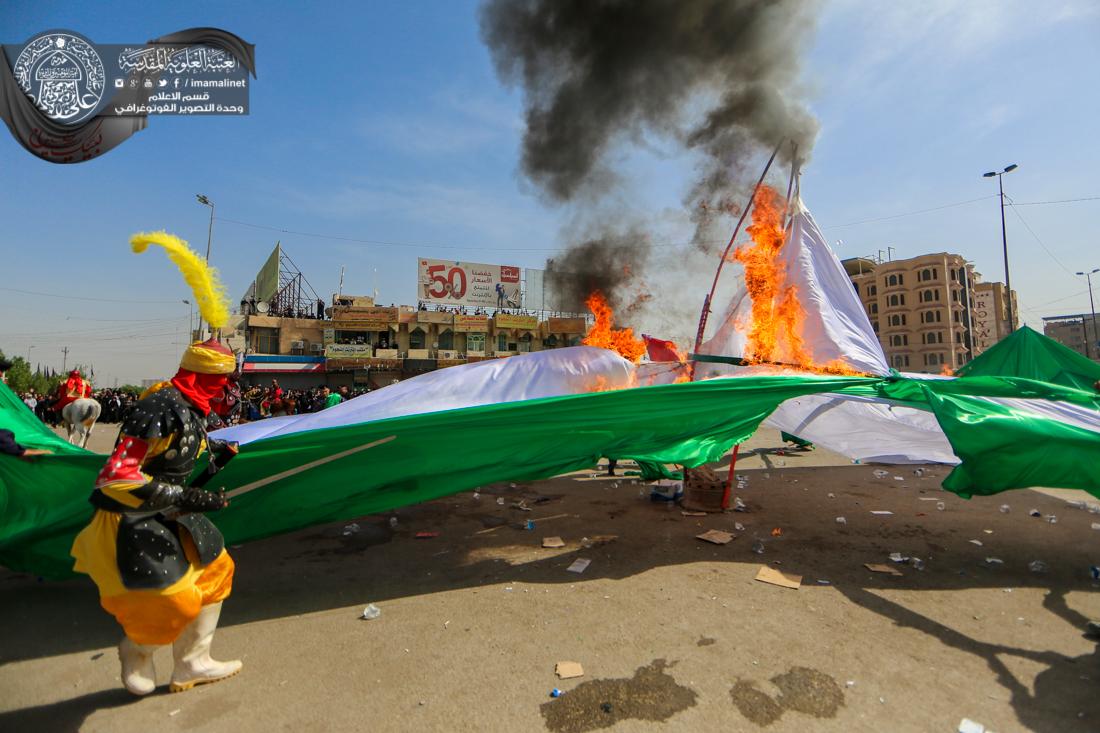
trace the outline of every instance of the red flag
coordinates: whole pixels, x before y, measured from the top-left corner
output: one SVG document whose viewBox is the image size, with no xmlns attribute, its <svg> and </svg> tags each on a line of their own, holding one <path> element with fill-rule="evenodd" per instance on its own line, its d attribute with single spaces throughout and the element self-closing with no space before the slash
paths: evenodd
<svg viewBox="0 0 1100 733">
<path fill-rule="evenodd" d="M 680 362 L 685 360 L 676 346 L 674 342 L 651 337 L 642 333 L 650 360 L 657 362 Z"/>
</svg>

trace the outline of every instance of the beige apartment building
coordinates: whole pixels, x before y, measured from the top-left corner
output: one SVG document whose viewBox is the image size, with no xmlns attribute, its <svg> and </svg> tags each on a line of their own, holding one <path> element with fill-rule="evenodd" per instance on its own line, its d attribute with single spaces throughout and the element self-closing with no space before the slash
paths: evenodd
<svg viewBox="0 0 1100 733">
<path fill-rule="evenodd" d="M 1008 303 L 1006 297 L 1006 287 L 1004 283 L 996 282 L 985 283 L 980 282 L 975 285 L 975 297 L 973 315 L 975 355 L 980 354 L 1007 336 L 1018 327 L 1019 319 L 1015 291 L 1012 294 L 1012 327 L 1009 326 L 1008 315 Z"/>
<path fill-rule="evenodd" d="M 971 264 L 960 255 L 948 253 L 935 253 L 907 259 L 878 262 L 869 258 L 852 258 L 843 262 L 878 337 L 890 366 L 902 371 L 934 373 L 957 369 L 976 355 L 974 340 L 974 311 L 977 275 Z"/>
</svg>

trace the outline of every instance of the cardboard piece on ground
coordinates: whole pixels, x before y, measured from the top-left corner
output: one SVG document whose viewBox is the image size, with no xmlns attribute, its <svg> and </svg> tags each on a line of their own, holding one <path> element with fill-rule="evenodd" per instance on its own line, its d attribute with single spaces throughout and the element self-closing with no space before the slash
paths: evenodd
<svg viewBox="0 0 1100 733">
<path fill-rule="evenodd" d="M 555 673 L 559 679 L 567 679 L 581 677 L 584 675 L 583 669 L 580 663 L 572 661 L 560 661 L 555 666 Z"/>
<path fill-rule="evenodd" d="M 589 539 L 593 545 L 599 545 L 611 543 L 617 540 L 617 535 L 603 534 L 598 535 L 594 535 Z"/>
<path fill-rule="evenodd" d="M 542 546 L 544 548 L 560 548 L 565 546 L 565 544 L 561 537 L 557 536 L 543 537 Z"/>
<path fill-rule="evenodd" d="M 681 513 L 682 516 L 693 517 L 707 516 L 707 512 L 697 511 L 692 511 L 682 510 Z"/>
<path fill-rule="evenodd" d="M 723 545 L 728 543 L 735 538 L 731 533 L 719 530 L 712 529 L 696 536 L 696 538 L 714 544 Z"/>
<path fill-rule="evenodd" d="M 890 565 L 878 563 L 865 563 L 864 567 L 872 572 L 881 573 L 897 576 L 902 576 L 903 574 L 895 568 Z"/>
<path fill-rule="evenodd" d="M 802 576 L 782 572 L 769 566 L 761 566 L 754 580 L 782 587 L 793 589 L 798 589 L 801 584 Z"/>
<path fill-rule="evenodd" d="M 592 560 L 585 558 L 577 558 L 567 569 L 567 571 L 577 573 L 579 574 L 584 572 L 590 564 Z"/>
</svg>

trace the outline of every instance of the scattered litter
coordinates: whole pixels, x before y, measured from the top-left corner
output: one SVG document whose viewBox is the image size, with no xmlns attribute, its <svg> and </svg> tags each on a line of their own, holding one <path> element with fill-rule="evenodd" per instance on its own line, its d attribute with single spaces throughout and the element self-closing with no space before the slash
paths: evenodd
<svg viewBox="0 0 1100 733">
<path fill-rule="evenodd" d="M 993 530 L 987 529 L 983 529 L 983 533 L 988 534 L 993 534 L 994 532 Z"/>
<path fill-rule="evenodd" d="M 771 536 L 776 537 L 780 537 L 782 534 L 782 530 L 780 527 L 776 527 L 771 530 Z"/>
<path fill-rule="evenodd" d="M 437 537 L 441 534 L 435 531 L 417 531 L 414 536 L 417 539 L 425 539 Z"/>
<path fill-rule="evenodd" d="M 753 543 L 751 548 L 752 552 L 756 554 L 760 555 L 764 554 L 765 548 L 763 542 L 758 540 Z"/>
<path fill-rule="evenodd" d="M 1011 509 L 1010 505 L 1005 504 L 1001 504 L 999 508 L 1000 513 L 1006 513 L 1004 514 L 1010 513 Z"/>
<path fill-rule="evenodd" d="M 1042 516 L 1041 512 L 1037 509 L 1032 509 L 1029 511 L 1029 515 L 1037 518 Z"/>
<path fill-rule="evenodd" d="M 969 544 L 970 543 L 980 547 L 981 546 L 983 546 L 983 544 L 980 540 L 974 539 L 969 540 Z"/>
<path fill-rule="evenodd" d="M 924 475 L 925 471 L 925 469 L 921 468 L 917 468 L 913 470 L 914 475 L 915 475 L 919 477 Z"/>
<path fill-rule="evenodd" d="M 985 726 L 968 718 L 963 718 L 960 722 L 958 728 L 958 733 L 985 733 L 986 729 Z"/>
<path fill-rule="evenodd" d="M 924 501 L 937 501 L 939 500 L 935 497 L 919 497 L 919 500 Z"/>
<path fill-rule="evenodd" d="M 582 543 L 583 541 L 585 547 L 591 547 L 601 545 L 608 544 L 617 540 L 617 535 L 593 535 L 593 538 L 583 538 Z"/>
<path fill-rule="evenodd" d="M 946 507 L 946 506 L 945 502 L 939 501 L 936 506 L 938 511 L 945 511 Z"/>
<path fill-rule="evenodd" d="M 169 717 L 174 716 L 181 712 L 181 709 L 174 709 L 168 713 Z"/>
<path fill-rule="evenodd" d="M 1092 514 L 1100 514 L 1100 504 L 1093 504 L 1089 503 L 1086 509 Z"/>
<path fill-rule="evenodd" d="M 348 536 L 356 533 L 360 531 L 360 525 L 357 523 L 350 523 L 344 527 L 343 532 L 343 536 Z"/>
<path fill-rule="evenodd" d="M 748 512 L 748 508 L 740 498 L 741 497 L 735 497 L 734 510 L 736 512 Z"/>
<path fill-rule="evenodd" d="M 560 548 L 565 546 L 565 544 L 561 537 L 557 536 L 543 537 L 542 544 L 542 548 Z"/>
<path fill-rule="evenodd" d="M 855 686 L 856 682 L 853 680 L 849 680 L 845 682 L 846 687 L 851 688 Z"/>
<path fill-rule="evenodd" d="M 911 566 L 918 570 L 922 570 L 925 568 L 925 564 L 923 560 L 917 557 L 910 557 L 908 563 Z"/>
<path fill-rule="evenodd" d="M 998 566 L 1003 565 L 1003 560 L 999 558 L 995 557 L 986 557 L 985 562 L 989 565 L 994 566 Z"/>
<path fill-rule="evenodd" d="M 1090 568 L 1090 574 L 1093 580 L 1100 580 L 1100 566 L 1092 565 Z"/>
<path fill-rule="evenodd" d="M 498 497 L 496 501 L 497 505 L 504 506 L 505 502 L 503 497 Z"/>
<path fill-rule="evenodd" d="M 511 483 L 510 482 L 509 487 L 513 489 L 517 488 L 517 484 L 515 483 Z"/>
<path fill-rule="evenodd" d="M 831 585 L 831 581 L 830 581 L 826 579 L 817 579 L 816 583 L 819 585 L 827 586 Z"/>
<path fill-rule="evenodd" d="M 889 565 L 878 563 L 865 563 L 864 566 L 867 570 L 877 573 L 883 573 L 895 576 L 902 576 L 902 573 Z"/>
<path fill-rule="evenodd" d="M 897 481 L 904 481 L 904 478 L 900 476 L 894 476 L 893 479 Z"/>
<path fill-rule="evenodd" d="M 563 691 L 557 688 L 553 688 L 550 693 L 550 698 L 557 698 L 561 697 L 564 693 Z"/>
<path fill-rule="evenodd" d="M 473 495 L 473 499 L 476 501 L 480 501 L 480 492 L 474 490 Z"/>
<path fill-rule="evenodd" d="M 396 528 L 398 525 L 398 518 L 395 516 L 391 516 L 389 519 L 389 526 L 392 528 Z"/>
<path fill-rule="evenodd" d="M 737 531 L 745 531 L 745 527 L 740 523 L 735 521 L 734 528 Z M 1098 527 L 1093 527 L 1096 528 L 1100 528 L 1100 526 L 1096 526 Z"/>
<path fill-rule="evenodd" d="M 1070 500 L 1066 502 L 1068 506 L 1077 509 L 1082 510 L 1086 509 L 1087 505 L 1086 502 L 1078 500 Z"/>
<path fill-rule="evenodd" d="M 754 580 L 778 586 L 793 589 L 798 589 L 801 584 L 802 576 L 785 573 L 768 566 L 761 566 Z"/>
<path fill-rule="evenodd" d="M 569 679 L 584 676 L 582 665 L 580 663 L 572 661 L 559 661 L 555 666 L 555 673 L 559 679 Z"/>
<path fill-rule="evenodd" d="M 585 558 L 577 558 L 567 569 L 568 572 L 572 572 L 580 574 L 584 572 L 590 564 L 592 560 Z"/>
<path fill-rule="evenodd" d="M 828 493 L 827 496 L 829 498 L 835 498 L 835 494 L 833 493 Z"/>
<path fill-rule="evenodd" d="M 1092 524 L 1091 522 L 1091 529 L 1096 530 L 1100 530 L 1100 523 L 1093 522 Z"/>
<path fill-rule="evenodd" d="M 707 512 L 696 511 L 692 511 L 682 510 L 681 513 L 682 516 L 690 517 L 694 517 L 707 516 Z"/>
<path fill-rule="evenodd" d="M 905 556 L 898 552 L 890 553 L 889 558 L 892 562 L 897 563 L 904 563 L 908 561 L 910 557 Z"/>
<path fill-rule="evenodd" d="M 882 478 L 886 477 L 889 473 L 888 471 L 880 469 L 875 469 L 872 474 L 877 478 Z"/>
<path fill-rule="evenodd" d="M 381 610 L 375 604 L 371 603 L 365 607 L 361 615 L 361 619 L 369 620 L 377 619 L 381 614 Z"/>
<path fill-rule="evenodd" d="M 1046 573 L 1050 567 L 1046 563 L 1040 560 L 1034 560 L 1028 564 L 1028 567 L 1031 572 L 1038 573 Z"/>
<path fill-rule="evenodd" d="M 611 714 L 613 711 L 613 707 L 611 703 L 607 702 L 603 702 L 600 706 L 601 711 L 607 714 Z"/>
<path fill-rule="evenodd" d="M 723 545 L 728 543 L 734 539 L 734 535 L 724 531 L 711 529 L 701 534 L 696 536 L 696 538 L 714 544 Z"/>
<path fill-rule="evenodd" d="M 511 504 L 511 508 L 516 509 L 522 511 L 529 512 L 533 510 L 526 505 L 526 500 L 521 500 L 521 501 Z"/>
<path fill-rule="evenodd" d="M 870 513 L 877 516 L 886 516 L 893 515 L 893 512 L 888 510 L 871 510 Z"/>
<path fill-rule="evenodd" d="M 524 526 L 525 530 L 535 530 L 535 524 L 533 520 L 527 519 Z"/>
<path fill-rule="evenodd" d="M 1047 515 L 1046 517 L 1046 521 L 1051 524 L 1056 524 L 1058 520 L 1056 516 L 1054 515 Z"/>
<path fill-rule="evenodd" d="M 842 525 L 846 525 L 846 518 L 843 516 L 838 516 L 835 520 L 836 523 Z"/>
</svg>

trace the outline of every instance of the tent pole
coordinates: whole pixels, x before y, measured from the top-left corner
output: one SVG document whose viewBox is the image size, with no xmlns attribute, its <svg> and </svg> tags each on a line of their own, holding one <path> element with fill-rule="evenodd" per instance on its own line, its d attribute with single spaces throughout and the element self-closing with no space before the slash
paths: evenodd
<svg viewBox="0 0 1100 733">
<path fill-rule="evenodd" d="M 711 288 L 704 302 L 696 338 L 694 353 L 698 353 L 702 340 L 711 305 L 722 269 L 740 231 L 742 225 L 748 213 L 752 207 L 752 203 L 785 139 L 781 139 L 768 160 L 739 219 L 731 237 L 719 261 Z M 689 368 L 689 379 L 693 382 L 695 374 L 695 362 L 691 361 Z"/>
<path fill-rule="evenodd" d="M 733 447 L 728 475 L 722 500 L 721 507 L 724 510 L 728 510 L 730 501 L 732 482 L 735 475 L 735 468 L 738 456 L 740 443 L 736 443 Z"/>
</svg>

